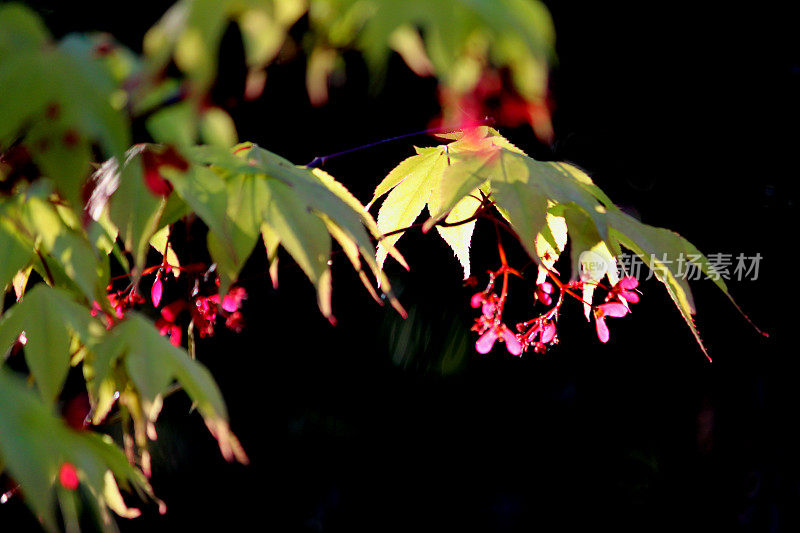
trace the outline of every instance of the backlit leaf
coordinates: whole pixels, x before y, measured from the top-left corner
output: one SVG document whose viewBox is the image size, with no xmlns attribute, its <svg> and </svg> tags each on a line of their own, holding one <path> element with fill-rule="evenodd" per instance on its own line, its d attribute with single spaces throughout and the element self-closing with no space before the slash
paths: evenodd
<svg viewBox="0 0 800 533">
<path fill-rule="evenodd" d="M 96 499 L 95 503 L 90 502 L 87 511 L 95 515 L 96 523 L 106 531 L 116 531 L 116 525 L 106 510 L 122 511 L 118 501 L 108 501 L 107 485 L 114 483 L 154 498 L 152 490 L 144 475 L 129 463 L 110 437 L 89 432 L 78 432 L 69 428 L 60 417 L 54 415 L 51 407 L 41 402 L 23 382 L 6 368 L 0 368 L 0 430 L 0 463 L 4 463 L 9 473 L 20 485 L 20 490 L 42 524 L 49 531 L 58 531 L 55 509 L 56 494 L 60 493 L 58 485 L 58 472 L 66 461 L 75 467 L 79 481 Z M 62 506 L 67 502 L 62 498 L 58 498 Z M 62 509 L 62 513 L 69 513 L 68 509 Z"/>
<path fill-rule="evenodd" d="M 25 347 L 25 358 L 34 380 L 44 401 L 53 405 L 60 392 L 70 365 L 70 348 L 73 335 L 85 344 L 89 338 L 88 330 L 90 319 L 89 310 L 73 301 L 68 294 L 58 289 L 52 289 L 43 284 L 39 284 L 25 295 L 21 301 L 6 311 L 0 323 L 0 351 L 4 352 L 15 342 L 24 330 L 27 340 Z"/>
<path fill-rule="evenodd" d="M 92 348 L 98 353 L 98 368 L 109 368 L 118 360 L 122 360 L 125 369 L 141 398 L 144 413 L 150 423 L 154 422 L 159 413 L 163 399 L 169 385 L 175 380 L 185 390 L 199 411 L 209 429 L 217 440 L 224 457 L 228 460 L 248 461 L 238 441 L 229 428 L 227 411 L 221 393 L 207 369 L 195 360 L 191 359 L 185 351 L 172 345 L 167 338 L 159 334 L 151 322 L 138 313 L 130 311 L 123 320 Z M 104 376 L 100 375 L 93 385 L 96 391 Z"/>
</svg>

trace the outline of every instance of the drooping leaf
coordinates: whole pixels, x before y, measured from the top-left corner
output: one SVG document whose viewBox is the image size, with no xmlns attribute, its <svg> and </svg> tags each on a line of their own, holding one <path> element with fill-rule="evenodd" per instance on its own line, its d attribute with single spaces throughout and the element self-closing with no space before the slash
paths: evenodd
<svg viewBox="0 0 800 533">
<path fill-rule="evenodd" d="M 324 222 L 319 216 L 311 213 L 291 189 L 281 184 L 273 184 L 271 188 L 271 196 L 264 222 L 279 236 L 280 243 L 290 254 L 317 288 L 318 304 L 323 314 L 327 317 L 332 316 L 331 301 L 331 275 L 328 263 L 331 251 L 331 239 Z"/>
<path fill-rule="evenodd" d="M 694 322 L 693 316 L 696 312 L 692 294 L 687 279 L 678 272 L 680 257 L 698 266 L 706 275 L 714 274 L 713 265 L 689 243 L 678 234 L 666 229 L 649 226 L 618 210 L 614 210 L 608 213 L 610 231 L 612 239 L 635 253 L 653 272 L 656 278 L 664 284 L 671 298 L 689 327 L 698 344 L 706 356 L 710 360 L 708 352 L 704 345 Z M 724 283 L 721 279 L 716 283 L 730 299 L 730 296 Z"/>
<path fill-rule="evenodd" d="M 38 184 L 28 189 L 22 210 L 21 220 L 34 238 L 38 239 L 38 248 L 42 255 L 34 259 L 34 267 L 49 284 L 63 284 L 74 289 L 76 293 L 83 294 L 88 301 L 98 299 L 98 293 L 103 292 L 107 282 L 107 259 L 98 257 L 96 251 L 84 233 L 69 226 L 61 216 L 59 212 L 47 198 L 47 188 L 44 182 L 40 188 Z"/>
<path fill-rule="evenodd" d="M 96 515 L 96 522 L 105 531 L 116 531 L 116 526 L 108 512 L 108 508 L 123 515 L 134 516 L 135 511 L 108 497 L 114 488 L 118 497 L 117 484 L 154 498 L 152 490 L 144 475 L 129 463 L 110 437 L 88 432 L 77 432 L 69 428 L 62 419 L 54 415 L 50 406 L 40 401 L 24 383 L 7 369 L 0 366 L 0 461 L 20 485 L 20 490 L 42 524 L 49 531 L 58 531 L 55 509 L 56 494 L 64 494 L 58 487 L 58 472 L 65 463 L 72 465 L 78 476 L 78 482 L 86 487 L 96 500 L 88 506 L 88 511 Z M 59 498 L 65 518 L 70 518 L 70 509 L 62 507 L 69 502 Z"/>
<path fill-rule="evenodd" d="M 436 226 L 437 231 L 453 251 L 462 266 L 465 280 L 471 273 L 469 250 L 473 232 L 476 224 L 476 220 L 464 223 L 462 222 L 471 219 L 481 205 L 481 201 L 477 199 L 476 195 L 471 195 L 464 198 L 454 206 L 443 222 L 456 225 L 450 227 Z"/>
<path fill-rule="evenodd" d="M 537 235 L 535 243 L 535 249 L 540 261 L 539 272 L 537 279 L 537 284 L 540 284 L 546 280 L 549 271 L 555 271 L 555 264 L 558 260 L 566 245 L 568 238 L 568 230 L 565 218 L 561 216 L 555 215 L 548 211 L 546 218 L 546 223 L 541 232 Z"/>
<path fill-rule="evenodd" d="M 127 250 L 132 254 L 137 276 L 141 274 L 149 247 L 150 240 L 157 230 L 167 200 L 153 194 L 146 184 L 142 159 L 142 152 L 147 148 L 142 144 L 129 150 L 126 160 L 119 171 L 114 165 L 106 170 L 107 174 L 99 179 L 100 183 L 111 180 L 115 182 L 108 204 L 109 217 L 116 227 L 119 235 Z"/>
<path fill-rule="evenodd" d="M 136 390 L 148 423 L 152 424 L 159 414 L 164 396 L 170 384 L 176 382 L 185 390 L 198 409 L 209 429 L 217 440 L 223 456 L 228 459 L 247 463 L 247 458 L 237 439 L 230 431 L 227 412 L 221 393 L 207 369 L 195 360 L 191 359 L 185 351 L 172 345 L 167 338 L 159 334 L 151 322 L 138 313 L 130 311 L 127 316 L 92 347 L 98 357 L 94 364 L 98 370 L 106 369 L 104 373 L 97 374 L 90 382 L 94 394 L 99 397 L 99 389 L 106 378 L 108 369 L 120 361 Z"/>
<path fill-rule="evenodd" d="M 582 297 L 584 301 L 584 311 L 587 321 L 590 320 L 590 314 L 593 295 L 598 284 L 607 276 L 611 285 L 615 284 L 618 280 L 616 260 L 600 236 L 590 217 L 578 207 L 568 206 L 564 210 L 564 215 L 569 231 L 572 264 L 571 277 L 574 280 L 580 279 L 584 283 Z"/>
<path fill-rule="evenodd" d="M 0 287 L 5 287 L 13 280 L 14 276 L 30 262 L 34 253 L 32 249 L 32 241 L 22 235 L 17 227 L 19 223 L 19 219 L 6 210 L 6 201 L 0 200 Z"/>
<path fill-rule="evenodd" d="M 254 209 L 264 209 L 257 204 L 264 198 L 248 197 L 241 188 L 255 187 L 256 183 L 251 179 L 247 180 L 243 179 L 230 184 L 222 177 L 209 168 L 202 165 L 191 165 L 186 173 L 165 171 L 176 191 L 181 197 L 209 227 L 208 246 L 213 259 L 217 262 L 221 276 L 221 291 L 234 281 L 256 244 L 261 225 L 255 222 L 258 218 L 252 209 L 237 215 L 235 209 L 236 197 L 242 202 L 250 201 Z M 229 199 L 229 188 L 232 192 L 232 199 Z"/>
<path fill-rule="evenodd" d="M 70 349 L 74 336 L 82 343 L 89 342 L 89 310 L 73 301 L 68 294 L 59 289 L 54 289 L 40 283 L 25 295 L 23 299 L 7 311 L 0 320 L 0 352 L 6 352 L 24 331 L 27 340 L 25 346 L 25 358 L 34 380 L 44 401 L 52 406 L 60 392 L 70 366 Z"/>
<path fill-rule="evenodd" d="M 276 248 L 282 244 L 317 288 L 319 306 L 325 316 L 332 320 L 330 273 L 329 264 L 331 248 L 329 225 L 333 224 L 340 230 L 337 234 L 338 239 L 346 239 L 348 248 L 355 246 L 379 280 L 384 279 L 374 259 L 374 249 L 369 234 L 376 238 L 379 233 L 375 221 L 349 192 L 330 176 L 320 171 L 299 167 L 276 155 L 254 145 L 246 143 L 238 146 L 233 152 L 206 147 L 196 150 L 193 156 L 196 163 L 186 176 L 175 176 L 172 180 L 180 196 L 193 208 L 209 227 L 209 250 L 221 273 L 221 292 L 234 281 L 259 238 L 263 238 L 272 264 L 271 274 L 275 283 L 274 261 Z M 398 306 L 387 283 L 382 285 L 392 304 Z"/>
</svg>

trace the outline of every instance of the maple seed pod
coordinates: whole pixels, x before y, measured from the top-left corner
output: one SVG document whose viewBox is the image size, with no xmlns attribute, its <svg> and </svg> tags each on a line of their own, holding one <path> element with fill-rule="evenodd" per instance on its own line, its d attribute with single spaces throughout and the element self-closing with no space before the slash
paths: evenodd
<svg viewBox="0 0 800 533">
<path fill-rule="evenodd" d="M 151 289 L 151 300 L 154 307 L 158 307 L 160 303 L 163 292 L 163 287 L 162 282 L 160 278 L 160 270 L 157 274 Z"/>
</svg>

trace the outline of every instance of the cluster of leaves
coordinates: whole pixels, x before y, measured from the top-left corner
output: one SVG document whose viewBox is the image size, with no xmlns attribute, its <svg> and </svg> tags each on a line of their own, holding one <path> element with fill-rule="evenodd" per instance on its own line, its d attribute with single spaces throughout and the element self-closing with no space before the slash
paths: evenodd
<svg viewBox="0 0 800 533">
<path fill-rule="evenodd" d="M 569 237 L 572 287 L 581 289 L 587 320 L 593 307 L 592 299 L 595 288 L 606 280 L 612 287 L 618 284 L 616 257 L 621 256 L 623 246 L 637 255 L 664 285 L 704 353 L 708 356 L 692 317 L 696 312 L 688 281 L 678 271 L 682 256 L 711 278 L 730 299 L 727 286 L 708 260 L 686 239 L 669 230 L 646 225 L 618 208 L 587 174 L 569 163 L 536 161 L 490 128 L 480 127 L 469 130 L 450 143 L 436 147 L 417 149 L 417 154 L 401 162 L 376 189 L 373 201 L 389 192 L 378 214 L 378 228 L 385 232 L 411 226 L 426 206 L 430 216 L 423 226 L 423 232 L 435 227 L 463 265 L 465 278 L 470 276 L 469 249 L 476 218 L 482 214 L 491 215 L 486 207 L 493 206 L 538 266 L 537 286 L 540 294 L 546 278 L 555 274 L 554 265 L 565 248 Z M 394 244 L 404 233 L 399 230 L 382 241 L 378 248 L 378 257 L 382 264 L 386 256 L 384 245 Z M 508 267 L 501 253 L 502 267 L 496 274 L 508 275 Z M 605 266 L 597 269 L 596 261 Z"/>
<path fill-rule="evenodd" d="M 319 310 L 333 323 L 330 259 L 334 240 L 377 302 L 388 301 L 405 317 L 382 268 L 389 255 L 408 268 L 394 245 L 427 205 L 429 216 L 422 230 L 438 229 L 470 277 L 469 247 L 477 219 L 488 218 L 512 232 L 539 267 L 537 298 L 548 306 L 554 289 L 545 281 L 570 238 L 573 281 L 560 283 L 557 304 L 515 337 L 501 325 L 509 267 L 505 261 L 473 305 L 484 308 L 478 351 L 487 352 L 499 337 L 512 349 L 551 344 L 556 332 L 550 326 L 564 295 L 579 287 L 588 313 L 593 309 L 599 333 L 602 316 L 619 316 L 619 309 L 592 304 L 593 291 L 607 277 L 613 299 L 626 290 L 608 269 L 598 273 L 584 264 L 587 251 L 611 264 L 624 246 L 640 256 L 663 282 L 699 343 L 690 288 L 672 269 L 674 255 L 685 253 L 708 275 L 713 267 L 685 239 L 667 230 L 650 227 L 621 212 L 587 175 L 569 164 L 535 161 L 490 128 L 474 126 L 485 110 L 485 99 L 502 91 L 513 95 L 505 114 L 522 117 L 547 138 L 546 80 L 554 33 L 547 11 L 535 0 L 374 1 L 370 0 L 179 0 L 145 36 L 142 57 L 103 35 L 69 35 L 56 43 L 35 13 L 17 3 L 0 6 L 0 286 L 13 304 L 0 315 L 0 466 L 47 529 L 78 528 L 78 493 L 105 529 L 115 528 L 109 509 L 126 518 L 139 514 L 122 501 L 119 486 L 151 499 L 149 442 L 156 438 L 155 424 L 165 397 L 179 388 L 186 392 L 228 460 L 248 461 L 230 426 L 222 395 L 208 370 L 193 356 L 194 334 L 211 335 L 218 320 L 235 330 L 242 328 L 241 306 L 247 292 L 235 282 L 260 240 L 264 244 L 274 285 L 278 282 L 278 248 L 282 247 L 316 287 Z M 376 218 L 341 184 L 321 169 L 298 166 L 254 143 L 240 143 L 231 118 L 207 98 L 216 75 L 218 46 L 231 20 L 241 28 L 249 73 L 245 98 L 260 95 L 267 65 L 288 46 L 290 30 L 304 16 L 310 29 L 301 45 L 308 47 L 307 85 L 312 103 L 324 102 L 328 77 L 347 48 L 360 50 L 378 80 L 393 49 L 419 74 L 434 74 L 440 80 L 445 119 L 459 125 L 443 145 L 417 149 L 379 184 L 369 205 L 386 196 Z M 173 227 L 190 216 L 206 225 L 209 264 L 185 264 L 173 248 Z M 76 419 L 64 416 L 64 384 L 70 374 L 81 377 L 89 403 Z M 122 426 L 122 445 L 92 430 L 113 419 Z M 191 289 L 183 295 L 163 288 L 181 275 Z M 131 123 L 142 120 L 151 138 L 133 139 Z M 492 292 L 496 276 L 504 278 L 501 296 Z"/>
<path fill-rule="evenodd" d="M 422 76 L 436 76 L 440 84 L 444 122 L 449 125 L 482 118 L 489 98 L 501 96 L 503 106 L 516 122 L 531 123 L 543 139 L 552 135 L 547 104 L 548 68 L 554 56 L 554 28 L 547 8 L 538 0 L 357 0 L 181 0 L 171 7 L 145 37 L 144 45 L 148 60 L 142 76 L 152 76 L 172 60 L 187 77 L 185 89 L 196 104 L 204 96 L 214 79 L 217 65 L 216 52 L 229 20 L 236 21 L 241 32 L 249 71 L 245 95 L 252 100 L 260 95 L 266 79 L 265 68 L 279 53 L 302 47 L 308 59 L 306 82 L 310 101 L 317 106 L 327 102 L 329 79 L 334 72 L 344 70 L 343 53 L 354 48 L 361 52 L 371 72 L 374 87 L 380 87 L 391 51 L 397 52 L 414 72 Z M 174 130 L 177 122 L 183 133 L 198 131 L 185 101 L 170 109 L 161 110 L 165 130 Z M 292 42 L 289 29 L 305 15 L 310 29 L 299 44 Z M 208 119 L 208 130 L 225 121 L 218 109 Z M 502 92 L 497 82 L 501 76 L 510 81 Z"/>
</svg>

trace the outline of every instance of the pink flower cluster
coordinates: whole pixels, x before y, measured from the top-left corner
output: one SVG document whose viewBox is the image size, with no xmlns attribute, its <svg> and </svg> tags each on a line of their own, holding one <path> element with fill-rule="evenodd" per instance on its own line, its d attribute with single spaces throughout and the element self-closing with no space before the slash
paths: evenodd
<svg viewBox="0 0 800 533">
<path fill-rule="evenodd" d="M 470 302 L 472 307 L 481 309 L 481 316 L 475 320 L 472 330 L 481 334 L 474 346 L 480 354 L 487 354 L 498 340 L 504 343 L 509 353 L 518 356 L 530 349 L 537 353 L 545 353 L 550 346 L 558 343 L 557 328 L 558 315 L 565 294 L 582 301 L 575 291 L 583 288 L 583 282 L 575 281 L 563 284 L 556 280 L 559 290 L 547 281 L 542 281 L 535 286 L 533 300 L 549 308 L 545 312 L 530 320 L 516 324 L 516 334 L 501 321 L 506 295 L 506 284 L 501 295 L 494 293 L 494 280 L 501 271 L 490 273 L 490 280 L 486 289 L 473 295 Z M 609 317 L 622 317 L 630 312 L 629 304 L 639 302 L 639 295 L 637 289 L 638 283 L 635 277 L 625 277 L 608 290 L 604 303 L 592 306 L 597 336 L 602 343 L 608 342 L 610 335 L 605 319 Z"/>
<path fill-rule="evenodd" d="M 531 346 L 538 353 L 543 353 L 549 345 L 557 342 L 555 318 L 556 313 L 552 311 L 530 322 L 517 324 L 518 333 L 514 333 L 511 329 L 502 322 L 502 317 L 504 297 L 492 292 L 494 278 L 494 274 L 486 290 L 473 295 L 471 302 L 472 308 L 481 308 L 482 315 L 475 321 L 472 329 L 481 335 L 475 345 L 477 351 L 482 354 L 488 353 L 493 347 L 496 341 L 500 340 L 505 343 L 506 348 L 512 355 L 519 356 Z M 548 281 L 537 285 L 534 296 L 535 300 L 541 302 L 545 305 L 550 305 L 554 302 L 552 296 L 555 291 L 554 287 Z M 554 309 L 556 312 L 561 300 Z"/>
<path fill-rule="evenodd" d="M 486 354 L 491 350 L 498 339 L 502 339 L 510 353 L 519 356 L 523 350 L 522 345 L 517 337 L 502 321 L 502 313 L 503 301 L 493 292 L 482 292 L 474 294 L 470 302 L 473 308 L 481 308 L 482 314 L 477 320 L 472 329 L 476 331 L 481 335 L 475 345 L 477 351 L 482 354 Z"/>
<path fill-rule="evenodd" d="M 182 338 L 182 327 L 177 324 L 179 317 L 184 310 L 188 311 L 195 328 L 201 337 L 214 336 L 216 322 L 219 316 L 224 316 L 226 327 L 239 333 L 244 325 L 243 317 L 240 310 L 242 302 L 247 296 L 245 289 L 241 287 L 234 287 L 221 299 L 218 293 L 207 296 L 195 296 L 191 302 L 180 299 L 165 306 L 161 311 L 161 316 L 156 322 L 156 326 L 162 335 L 168 336 L 173 345 L 180 346 Z"/>
<path fill-rule="evenodd" d="M 628 303 L 636 303 L 640 300 L 638 294 L 634 291 L 638 285 L 637 278 L 629 276 L 621 279 L 617 284 L 613 286 L 606 297 L 606 303 L 596 306 L 593 312 L 595 319 L 596 330 L 599 340 L 604 343 L 608 342 L 610 335 L 609 329 L 605 322 L 605 317 L 622 317 L 630 312 Z"/>
<path fill-rule="evenodd" d="M 214 335 L 216 323 L 219 317 L 224 317 L 226 327 L 238 333 L 244 328 L 244 319 L 240 310 L 242 303 L 247 297 L 244 287 L 232 287 L 222 299 L 218 293 L 202 296 L 197 293 L 197 288 L 189 298 L 179 298 L 164 306 L 155 324 L 161 335 L 165 335 L 174 346 L 181 346 L 184 325 L 179 324 L 182 314 L 187 311 L 189 320 L 202 338 Z M 134 285 L 124 290 L 112 292 L 112 285 L 109 285 L 107 298 L 114 311 L 113 315 L 107 312 L 97 302 L 93 302 L 92 316 L 102 316 L 106 326 L 109 330 L 118 320 L 123 318 L 126 311 L 136 305 L 146 303 L 145 298 L 140 295 Z M 169 274 L 172 268 L 166 263 L 146 270 L 145 274 L 157 271 L 150 292 L 151 302 L 154 308 L 159 308 L 164 292 L 162 273 Z M 197 268 L 181 268 L 187 272 L 197 271 Z M 219 280 L 215 279 L 215 285 L 219 287 Z"/>
</svg>

